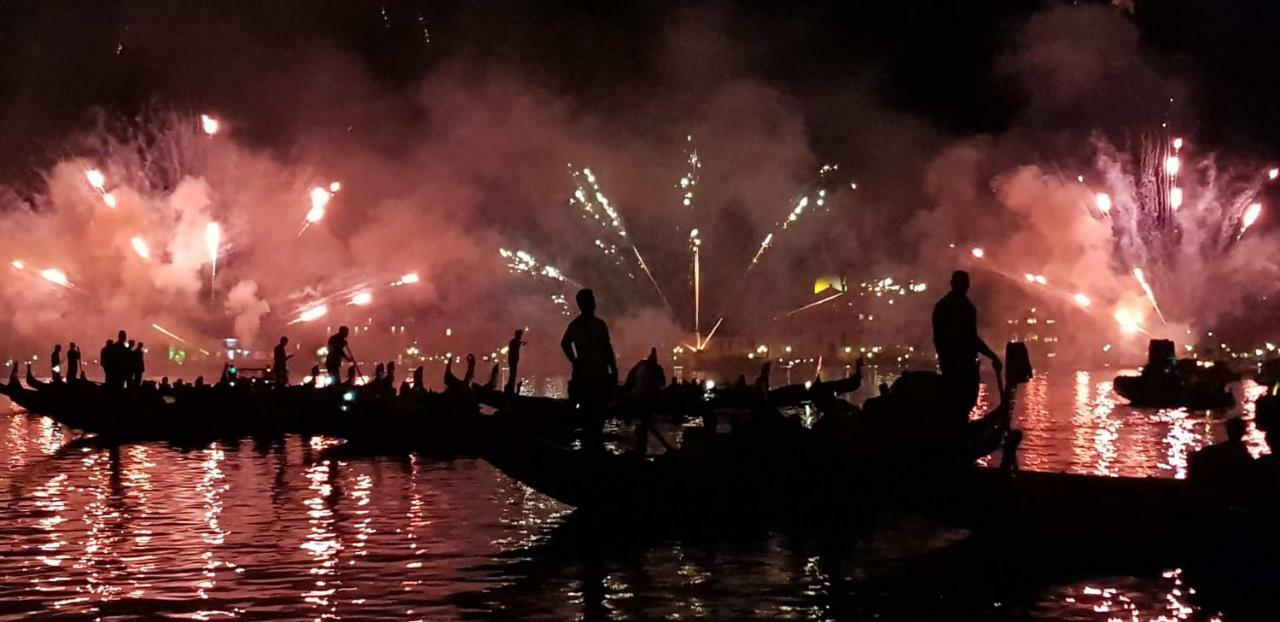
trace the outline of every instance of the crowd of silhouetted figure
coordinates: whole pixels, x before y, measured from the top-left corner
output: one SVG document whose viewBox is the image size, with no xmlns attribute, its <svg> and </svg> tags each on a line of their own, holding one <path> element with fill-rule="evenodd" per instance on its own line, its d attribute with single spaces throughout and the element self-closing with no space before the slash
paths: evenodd
<svg viewBox="0 0 1280 622">
<path fill-rule="evenodd" d="M 932 326 L 940 373 L 904 371 L 892 385 L 881 384 L 877 394 L 858 405 L 837 397 L 835 387 L 814 377 L 813 382 L 771 389 L 771 363 L 765 362 L 754 380 L 741 376 L 716 390 L 717 396 L 737 399 L 732 430 L 769 435 L 801 427 L 798 418 L 784 416 L 776 404 L 808 401 L 820 415 L 812 429 L 832 441 L 853 444 L 874 443 L 881 431 L 927 423 L 927 433 L 949 438 L 964 436 L 979 397 L 979 356 L 990 358 L 999 382 L 1003 362 L 979 336 L 977 310 L 968 298 L 969 274 L 957 270 L 951 278 L 951 290 L 933 307 Z M 585 446 L 599 446 L 604 419 L 624 413 L 635 421 L 636 449 L 644 452 L 650 433 L 665 443 L 654 422 L 656 406 L 663 398 L 684 405 L 706 401 L 711 385 L 698 378 L 669 377 L 660 362 L 657 347 L 629 368 L 622 383 L 607 324 L 597 316 L 594 292 L 584 288 L 575 298 L 580 312 L 567 326 L 559 345 L 571 368 L 567 394 L 577 416 L 586 422 L 582 433 Z M 358 390 L 362 399 L 387 399 L 429 392 L 422 364 L 400 379 L 396 362 L 375 363 L 368 377 L 351 351 L 350 330 L 344 325 L 329 337 L 320 364 L 314 365 L 301 384 L 290 384 L 288 338 L 282 336 L 273 350 L 272 364 L 261 377 L 242 377 L 232 361 L 225 363 L 217 382 L 209 383 L 200 375 L 193 382 L 146 379 L 145 347 L 120 330 L 115 340 L 107 340 L 99 355 L 103 388 L 149 396 L 182 396 L 207 391 Z M 1269 396 L 1258 400 L 1256 424 L 1274 453 L 1254 459 L 1245 443 L 1246 423 L 1238 417 L 1226 421 L 1227 441 L 1195 451 L 1189 460 L 1189 477 L 1222 494 L 1244 494 L 1253 484 L 1280 485 L 1280 462 L 1274 451 L 1280 443 L 1280 397 Z M 485 382 L 477 382 L 476 356 L 467 354 L 461 378 L 455 372 L 452 356 L 444 366 L 442 393 L 454 400 L 449 409 L 476 412 L 481 391 L 490 402 L 522 394 L 519 366 L 525 342 L 523 330 L 515 330 L 506 347 L 507 380 L 499 386 L 500 366 L 495 362 Z M 51 383 L 90 383 L 80 348 L 74 342 L 54 347 L 49 360 Z M 1149 363 L 1146 375 L 1172 374 L 1171 341 Z M 1021 355 L 1006 354 L 1021 382 L 1031 377 L 1025 347 L 1014 343 Z M 854 374 L 840 383 L 838 392 L 853 392 L 861 383 L 864 362 L 858 358 Z M 703 408 L 704 433 L 714 434 L 718 422 L 711 406 Z M 35 379 L 28 363 L 27 380 L 34 388 L 46 384 Z M 10 382 L 17 384 L 17 366 L 13 367 Z"/>
</svg>

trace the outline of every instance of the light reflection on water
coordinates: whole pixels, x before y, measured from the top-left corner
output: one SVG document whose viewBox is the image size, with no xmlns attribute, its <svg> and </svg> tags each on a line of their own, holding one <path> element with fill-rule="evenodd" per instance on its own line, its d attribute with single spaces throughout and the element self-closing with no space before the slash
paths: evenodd
<svg viewBox="0 0 1280 622">
<path fill-rule="evenodd" d="M 970 617 L 1110 619 L 1207 618 L 1216 612 L 1197 609 L 1194 590 L 1175 568 L 1151 575 L 1078 577 L 1028 588 L 1003 588 L 1000 577 L 966 564 L 942 575 L 973 574 L 971 593 L 950 593 L 952 579 L 931 582 L 908 568 L 963 535 L 911 521 L 884 526 L 872 543 L 835 547 L 776 532 L 723 542 L 660 540 L 615 554 L 595 553 L 636 536 L 622 529 L 582 538 L 565 522 L 568 509 L 503 476 L 478 460 L 435 462 L 418 457 L 354 459 L 329 455 L 330 440 L 290 437 L 278 442 L 215 444 L 186 452 L 155 444 L 115 448 L 63 447 L 76 437 L 43 418 L 14 414 L 3 419 L 0 456 L 0 616 L 63 614 L 302 619 L 371 618 L 396 619 L 769 618 L 928 617 L 959 612 Z M 1110 392 L 1112 372 L 1043 372 L 1019 392 L 1016 424 L 1026 435 L 1020 456 L 1024 468 L 1110 475 L 1185 477 L 1187 454 L 1221 435 L 1220 417 L 1175 410 L 1137 412 Z M 1242 413 L 1250 420 L 1260 388 L 1248 386 Z M 923 604 L 945 592 L 948 605 L 936 611 Z M 1261 452 L 1262 438 L 1250 425 L 1251 450 Z M 881 378 L 871 377 L 862 391 L 870 395 Z M 982 388 L 982 408 L 989 407 L 992 391 Z"/>
</svg>

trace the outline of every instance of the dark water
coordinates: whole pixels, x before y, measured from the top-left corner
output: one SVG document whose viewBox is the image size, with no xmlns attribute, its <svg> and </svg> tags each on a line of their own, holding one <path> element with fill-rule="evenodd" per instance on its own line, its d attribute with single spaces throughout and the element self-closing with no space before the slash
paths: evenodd
<svg viewBox="0 0 1280 622">
<path fill-rule="evenodd" d="M 479 460 L 328 458 L 323 449 L 334 441 L 292 437 L 273 444 L 216 445 L 185 451 L 154 444 L 100 449 L 73 444 L 74 436 L 43 418 L 0 414 L 0 613 L 4 617 L 363 619 L 1015 619 L 1156 620 L 1233 618 L 1231 601 L 1211 600 L 1176 562 L 1129 563 L 1101 549 L 1070 556 L 998 553 L 965 532 L 906 516 L 890 517 L 874 528 L 819 534 L 792 530 L 758 531 L 727 524 L 711 533 L 652 534 L 572 519 L 569 510 L 513 482 Z M 1175 411 L 1138 411 L 1119 405 L 1110 392 L 1110 373 L 1048 373 L 1024 388 L 1017 423 L 1028 435 L 1022 458 L 1027 469 L 1173 477 L 1184 475 L 1187 453 L 1220 434 L 1220 418 Z M 1102 520 L 1124 520 L 1099 508 Z"/>
</svg>

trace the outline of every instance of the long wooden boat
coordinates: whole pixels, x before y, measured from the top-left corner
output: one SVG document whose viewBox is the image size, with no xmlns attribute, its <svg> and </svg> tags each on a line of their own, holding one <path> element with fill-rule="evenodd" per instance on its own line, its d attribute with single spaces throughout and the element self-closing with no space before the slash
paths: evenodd
<svg viewBox="0 0 1280 622">
<path fill-rule="evenodd" d="M 276 436 L 290 434 L 339 436 L 361 451 L 377 453 L 415 451 L 474 453 L 477 447 L 476 420 L 481 417 L 469 396 L 421 391 L 399 395 L 372 386 L 319 388 L 296 386 L 281 390 L 240 386 L 189 387 L 171 391 L 117 389 L 89 382 L 55 383 L 27 380 L 35 388 L 26 388 L 12 378 L 8 384 L 0 384 L 0 392 L 30 412 L 52 418 L 59 423 L 114 442 L 162 441 L 182 445 L 196 445 L 210 440 Z M 499 423 L 512 434 L 547 435 L 558 439 L 573 431 L 574 422 L 566 417 L 535 414 L 483 416 L 489 423 Z"/>
<path fill-rule="evenodd" d="M 969 426 L 963 442 L 917 439 L 912 443 L 888 442 L 850 451 L 813 431 L 787 424 L 732 435 L 704 434 L 695 442 L 686 436 L 684 448 L 653 458 L 560 447 L 547 443 L 513 438 L 493 429 L 483 457 L 509 476 L 552 498 L 586 512 L 624 516 L 633 519 L 670 519 L 694 521 L 731 516 L 740 519 L 751 516 L 846 509 L 878 494 L 882 488 L 913 480 L 932 480 L 935 473 L 953 470 L 993 451 L 1002 443 L 1011 405 L 1005 404 Z M 701 430 L 689 429 L 687 435 Z"/>
<path fill-rule="evenodd" d="M 707 390 L 701 386 L 670 385 L 655 394 L 637 400 L 620 395 L 612 410 L 617 413 L 627 413 L 641 411 L 657 414 L 688 416 L 709 409 L 744 409 L 759 401 L 759 394 L 752 388 L 723 387 Z M 491 384 L 472 384 L 472 390 L 478 402 L 514 414 L 533 414 L 571 416 L 575 410 L 571 400 L 543 396 L 509 395 Z M 834 380 L 786 385 L 768 390 L 768 401 L 778 408 L 796 407 L 821 395 L 844 394 L 856 391 L 861 385 L 861 373 Z"/>
<path fill-rule="evenodd" d="M 1132 406 L 1142 408 L 1178 408 L 1185 407 L 1194 410 L 1218 410 L 1232 408 L 1235 404 L 1235 397 L 1220 383 L 1193 383 L 1189 384 L 1166 382 L 1146 376 L 1116 376 L 1112 384 L 1116 393 L 1127 399 Z"/>
</svg>

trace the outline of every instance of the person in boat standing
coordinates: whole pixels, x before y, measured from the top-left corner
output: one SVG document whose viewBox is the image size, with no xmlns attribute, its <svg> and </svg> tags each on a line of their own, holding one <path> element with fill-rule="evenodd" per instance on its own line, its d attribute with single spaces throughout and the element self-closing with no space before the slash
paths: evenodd
<svg viewBox="0 0 1280 622">
<path fill-rule="evenodd" d="M 338 331 L 328 339 L 325 366 L 331 380 L 331 384 L 336 386 L 340 383 L 342 362 L 348 361 L 354 364 L 355 360 L 349 354 L 348 336 L 350 332 L 348 326 L 341 326 Z"/>
<path fill-rule="evenodd" d="M 272 370 L 276 386 L 282 388 L 289 385 L 287 363 L 293 355 L 287 354 L 286 350 L 289 340 L 287 336 L 282 336 L 273 351 L 273 361 Z"/>
<path fill-rule="evenodd" d="M 513 338 L 508 342 L 507 358 L 509 373 L 507 381 L 504 387 L 504 393 L 509 394 L 514 394 L 517 381 L 521 347 L 526 344 L 523 340 L 524 329 L 518 329 L 514 331 Z"/>
<path fill-rule="evenodd" d="M 108 386 L 113 386 L 114 376 L 114 372 L 113 359 L 115 351 L 115 347 L 114 343 L 111 339 L 107 339 L 104 346 L 100 352 L 100 357 L 99 361 L 104 373 L 104 383 Z"/>
<path fill-rule="evenodd" d="M 66 355 L 67 363 L 67 380 L 77 380 L 81 372 L 81 352 L 75 342 L 70 342 Z"/>
<path fill-rule="evenodd" d="M 118 343 L 117 361 L 118 373 L 122 382 L 126 387 L 130 388 L 134 387 L 135 371 L 136 360 L 134 355 L 136 345 L 134 340 L 127 340 L 123 347 Z"/>
<path fill-rule="evenodd" d="M 977 310 L 967 295 L 970 285 L 969 273 L 957 269 L 951 276 L 951 289 L 934 307 L 932 315 L 933 338 L 942 379 L 948 419 L 962 427 L 978 400 L 980 379 L 978 354 L 989 358 L 997 375 L 1002 371 L 1002 363 L 996 353 L 983 341 L 978 332 Z"/>
<path fill-rule="evenodd" d="M 561 341 L 561 347 L 572 368 L 569 390 L 569 398 L 588 419 L 583 435 L 590 445 L 600 446 L 605 410 L 617 389 L 618 370 L 607 324 L 595 315 L 596 301 L 592 289 L 581 289 L 576 296 L 576 301 L 581 313 L 570 322 Z"/>
<path fill-rule="evenodd" d="M 61 381 L 62 377 L 62 344 L 56 344 L 50 356 L 51 378 L 54 381 Z"/>
<path fill-rule="evenodd" d="M 131 357 L 131 369 L 133 376 L 133 386 L 138 387 L 142 385 L 143 378 L 145 371 L 145 355 L 144 344 L 139 341 L 134 348 Z"/>
</svg>

